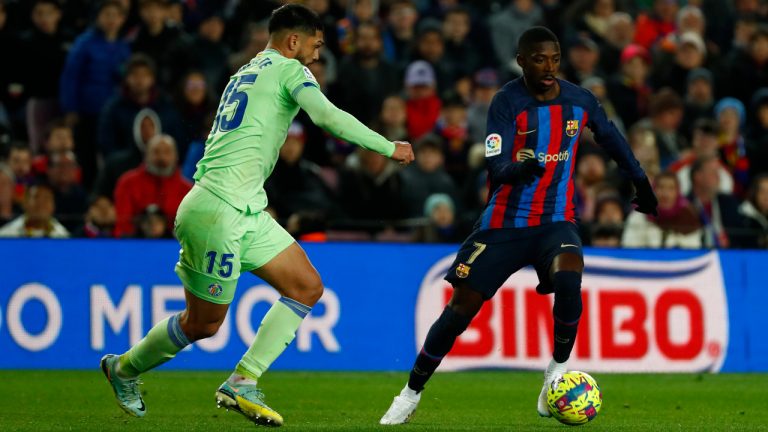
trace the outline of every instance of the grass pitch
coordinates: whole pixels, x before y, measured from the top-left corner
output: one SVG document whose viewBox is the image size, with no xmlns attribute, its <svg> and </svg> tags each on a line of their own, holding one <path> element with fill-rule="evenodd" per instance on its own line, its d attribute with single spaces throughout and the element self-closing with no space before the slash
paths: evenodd
<svg viewBox="0 0 768 432">
<path fill-rule="evenodd" d="M 438 373 L 430 382 L 414 418 L 405 426 L 378 427 L 378 421 L 407 379 L 406 373 L 355 373 L 269 372 L 262 380 L 268 403 L 285 417 L 284 430 L 360 431 L 365 430 L 439 431 L 450 430 L 482 431 L 501 430 L 571 430 L 552 419 L 540 419 L 535 412 L 535 404 L 540 388 L 540 372 L 491 372 Z M 228 376 L 228 372 L 152 372 L 144 376 L 143 393 L 149 411 L 144 419 L 135 419 L 123 413 L 116 404 L 111 389 L 100 372 L 95 371 L 0 371 L 0 431 L 47 431 L 51 430 L 96 431 L 213 431 L 252 430 L 255 426 L 237 413 L 216 409 L 213 395 L 218 385 Z M 594 374 L 605 396 L 602 411 L 594 421 L 579 428 L 599 431 L 657 431 L 768 430 L 765 419 L 768 411 L 768 374 L 730 374 L 710 375 Z"/>
</svg>

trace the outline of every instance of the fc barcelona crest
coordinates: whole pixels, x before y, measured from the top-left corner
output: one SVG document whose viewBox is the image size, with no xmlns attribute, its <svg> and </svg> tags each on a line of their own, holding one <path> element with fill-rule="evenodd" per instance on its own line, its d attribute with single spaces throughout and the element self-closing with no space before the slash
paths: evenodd
<svg viewBox="0 0 768 432">
<path fill-rule="evenodd" d="M 468 277 L 469 275 L 470 270 L 470 266 L 469 266 L 465 264 L 461 263 L 457 266 L 456 270 L 456 274 L 458 278 L 464 279 Z"/>
<path fill-rule="evenodd" d="M 578 133 L 579 127 L 579 120 L 567 120 L 566 126 L 566 130 L 565 131 L 567 136 L 572 137 L 573 137 Z"/>
</svg>

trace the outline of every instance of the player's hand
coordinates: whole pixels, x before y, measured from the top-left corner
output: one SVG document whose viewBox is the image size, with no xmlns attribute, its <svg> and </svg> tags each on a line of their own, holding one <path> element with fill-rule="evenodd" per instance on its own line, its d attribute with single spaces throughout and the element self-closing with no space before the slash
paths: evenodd
<svg viewBox="0 0 768 432">
<path fill-rule="evenodd" d="M 642 179 L 633 181 L 636 191 L 636 195 L 631 202 L 637 206 L 634 210 L 646 214 L 651 214 L 655 216 L 658 216 L 657 208 L 658 202 L 652 187 L 647 177 Z"/>
<path fill-rule="evenodd" d="M 399 141 L 395 141 L 395 150 L 390 158 L 398 162 L 402 165 L 407 165 L 414 161 L 415 157 L 410 143 L 406 142 Z"/>
<path fill-rule="evenodd" d="M 539 164 L 535 158 L 529 158 L 519 163 L 519 176 L 520 182 L 526 185 L 530 184 L 534 181 L 536 177 L 541 178 L 545 172 L 545 168 Z"/>
</svg>

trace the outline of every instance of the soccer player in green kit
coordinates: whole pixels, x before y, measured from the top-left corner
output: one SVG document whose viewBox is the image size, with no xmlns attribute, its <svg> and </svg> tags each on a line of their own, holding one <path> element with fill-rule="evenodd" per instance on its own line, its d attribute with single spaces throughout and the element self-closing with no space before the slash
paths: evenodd
<svg viewBox="0 0 768 432">
<path fill-rule="evenodd" d="M 215 120 L 195 175 L 196 184 L 183 200 L 177 214 L 175 231 L 182 248 L 175 270 L 185 287 L 186 310 L 155 325 L 139 343 L 120 356 L 109 354 L 101 359 L 101 368 L 112 387 L 120 407 L 131 415 L 142 417 L 147 412 L 138 387 L 138 375 L 163 364 L 192 342 L 214 335 L 224 320 L 241 271 L 249 271 L 273 286 L 282 296 L 265 315 L 253 342 L 230 376 L 215 393 L 218 405 L 238 411 L 257 424 L 278 426 L 283 423 L 282 416 L 265 404 L 263 393 L 257 388 L 257 380 L 292 341 L 299 326 L 323 292 L 322 280 L 302 249 L 287 232 L 262 210 L 268 205 L 263 183 L 272 171 L 292 120 L 302 107 L 314 123 L 338 137 L 408 165 L 414 158 L 410 143 L 390 142 L 329 102 L 321 92 L 315 79 L 306 66 L 319 59 L 319 49 L 323 44 L 322 23 L 314 12 L 301 5 L 289 4 L 274 10 L 269 22 L 270 40 L 267 48 L 232 76 L 222 96 Z"/>
</svg>

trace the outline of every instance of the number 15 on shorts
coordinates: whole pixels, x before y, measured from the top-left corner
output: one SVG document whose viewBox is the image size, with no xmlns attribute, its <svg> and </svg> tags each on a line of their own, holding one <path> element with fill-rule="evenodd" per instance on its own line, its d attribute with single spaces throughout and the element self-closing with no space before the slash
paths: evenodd
<svg viewBox="0 0 768 432">
<path fill-rule="evenodd" d="M 218 275 L 222 277 L 230 277 L 232 273 L 233 268 L 233 264 L 231 260 L 235 255 L 231 253 L 225 253 L 220 255 L 220 259 L 219 266 Z M 214 270 L 214 266 L 216 262 L 217 252 L 215 251 L 210 251 L 206 253 L 206 257 L 208 260 L 207 273 L 212 274 Z"/>
</svg>

